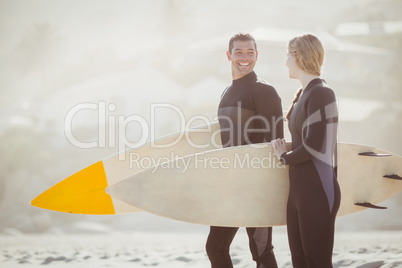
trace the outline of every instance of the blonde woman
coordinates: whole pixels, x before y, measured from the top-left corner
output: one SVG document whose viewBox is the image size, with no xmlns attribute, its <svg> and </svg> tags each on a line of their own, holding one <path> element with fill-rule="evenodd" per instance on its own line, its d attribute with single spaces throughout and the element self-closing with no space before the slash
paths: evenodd
<svg viewBox="0 0 402 268">
<path fill-rule="evenodd" d="M 318 38 L 310 34 L 306 34 L 289 40 L 286 64 L 289 70 L 289 77 L 300 81 L 302 88 L 298 91 L 287 116 L 292 139 L 292 147 L 289 152 L 286 148 L 284 139 L 272 140 L 274 154 L 280 159 L 282 163 L 289 166 L 290 189 L 287 208 L 287 223 L 289 242 L 292 255 L 292 260 L 294 268 L 328 268 L 332 267 L 332 256 L 334 237 L 334 229 L 335 219 L 340 203 L 340 191 L 336 174 L 337 125 L 338 115 L 335 96 L 333 91 L 320 76 L 324 57 L 324 50 Z"/>
</svg>

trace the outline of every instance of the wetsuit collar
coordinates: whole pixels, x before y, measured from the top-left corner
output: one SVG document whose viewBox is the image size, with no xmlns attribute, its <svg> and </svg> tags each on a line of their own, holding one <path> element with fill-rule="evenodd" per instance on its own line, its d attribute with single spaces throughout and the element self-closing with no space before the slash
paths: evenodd
<svg viewBox="0 0 402 268">
<path fill-rule="evenodd" d="M 304 90 L 304 92 L 316 85 L 323 82 L 325 83 L 325 80 L 320 78 L 316 78 L 312 80 L 311 80 Z"/>
<path fill-rule="evenodd" d="M 243 77 L 239 79 L 233 80 L 232 85 L 235 86 L 243 85 L 255 82 L 257 80 L 257 76 L 255 72 L 253 70 L 252 72 Z"/>
</svg>

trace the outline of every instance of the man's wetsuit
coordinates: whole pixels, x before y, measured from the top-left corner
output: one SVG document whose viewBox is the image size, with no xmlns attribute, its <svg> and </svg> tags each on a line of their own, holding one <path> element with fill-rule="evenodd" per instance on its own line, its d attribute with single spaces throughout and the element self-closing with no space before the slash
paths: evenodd
<svg viewBox="0 0 402 268">
<path fill-rule="evenodd" d="M 290 190 L 287 211 L 287 230 L 294 268 L 332 268 L 332 254 L 334 238 L 334 226 L 336 214 L 340 205 L 340 191 L 336 175 L 337 128 L 338 116 L 336 101 L 334 93 L 325 83 L 322 79 L 314 79 L 307 86 L 291 112 L 289 120 L 289 127 L 292 137 L 292 151 L 282 154 L 281 159 L 282 163 L 289 165 Z"/>
<path fill-rule="evenodd" d="M 233 81 L 232 85 L 225 90 L 222 96 L 218 111 L 218 115 L 221 131 L 221 138 L 223 147 L 228 147 L 256 143 L 269 142 L 273 139 L 279 138 L 283 138 L 283 122 L 281 100 L 274 88 L 258 78 L 254 71 L 239 79 Z M 211 226 L 206 246 L 207 253 L 211 262 L 212 268 L 229 268 L 233 267 L 229 253 L 230 244 L 239 228 L 235 227 L 217 227 Z M 277 267 L 272 244 L 272 228 L 247 228 L 247 233 L 249 237 L 249 246 L 254 260 L 257 264 L 257 268 L 273 268 Z"/>
</svg>

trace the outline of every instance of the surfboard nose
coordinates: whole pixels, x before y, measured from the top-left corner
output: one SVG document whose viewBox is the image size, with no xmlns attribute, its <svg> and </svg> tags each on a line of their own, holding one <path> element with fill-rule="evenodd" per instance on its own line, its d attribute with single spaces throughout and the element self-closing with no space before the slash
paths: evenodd
<svg viewBox="0 0 402 268">
<path fill-rule="evenodd" d="M 105 192 L 109 195 L 112 196 L 113 191 L 112 187 L 109 186 L 105 188 Z"/>
<path fill-rule="evenodd" d="M 118 195 L 120 191 L 125 190 L 128 186 L 124 185 L 126 184 L 125 180 L 123 180 L 121 181 L 113 184 L 105 188 L 106 195 L 107 194 L 113 198 L 116 198 L 115 195 Z M 117 198 L 117 200 L 121 200 Z"/>
<path fill-rule="evenodd" d="M 84 214 L 115 214 L 115 211 L 112 199 L 105 191 L 105 189 L 108 185 L 106 174 L 104 169 L 103 162 L 100 161 L 76 173 L 50 188 L 31 201 L 31 205 L 41 208 L 69 213 Z"/>
</svg>

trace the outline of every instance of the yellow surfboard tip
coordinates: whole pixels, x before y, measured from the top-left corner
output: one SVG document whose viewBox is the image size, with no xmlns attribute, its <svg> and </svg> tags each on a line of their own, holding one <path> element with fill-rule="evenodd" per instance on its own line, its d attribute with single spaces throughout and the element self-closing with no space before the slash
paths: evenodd
<svg viewBox="0 0 402 268">
<path fill-rule="evenodd" d="M 55 185 L 44 192 L 31 201 L 31 205 L 37 207 L 61 212 L 81 214 L 115 214 L 112 198 L 107 194 L 105 190 L 108 185 L 106 175 L 102 160 L 96 163 L 83 169 Z"/>
</svg>

